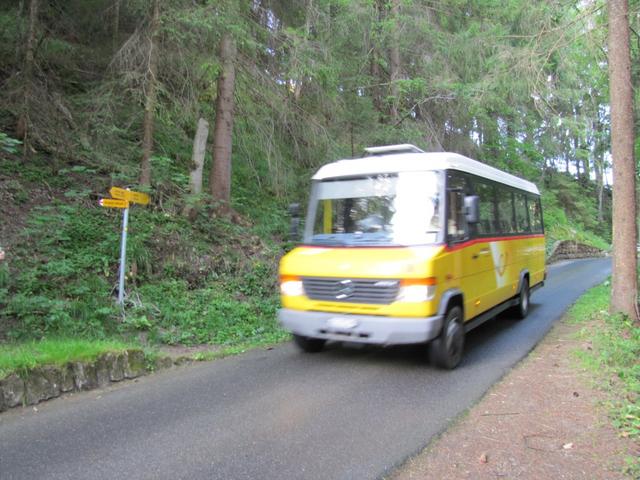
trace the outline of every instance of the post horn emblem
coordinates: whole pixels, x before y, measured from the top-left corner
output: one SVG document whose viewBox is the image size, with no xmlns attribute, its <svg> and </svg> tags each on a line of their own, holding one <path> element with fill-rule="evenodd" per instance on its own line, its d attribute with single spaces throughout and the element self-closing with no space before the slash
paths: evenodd
<svg viewBox="0 0 640 480">
<path fill-rule="evenodd" d="M 352 296 L 355 292 L 355 286 L 351 279 L 346 279 L 338 282 L 338 289 L 335 296 L 336 300 L 343 300 L 348 298 Z"/>
</svg>

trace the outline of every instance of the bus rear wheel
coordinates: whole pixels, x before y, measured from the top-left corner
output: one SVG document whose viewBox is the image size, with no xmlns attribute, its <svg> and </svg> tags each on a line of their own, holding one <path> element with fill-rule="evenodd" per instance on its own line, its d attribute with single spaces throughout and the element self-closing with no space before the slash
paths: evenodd
<svg viewBox="0 0 640 480">
<path fill-rule="evenodd" d="M 440 335 L 428 344 L 428 349 L 429 359 L 432 364 L 443 369 L 453 369 L 460 363 L 464 347 L 464 329 L 462 315 L 462 310 L 459 306 L 455 306 L 449 309 L 445 317 L 443 326 Z"/>
<path fill-rule="evenodd" d="M 529 282 L 527 278 L 524 278 L 522 284 L 519 294 L 518 304 L 514 308 L 514 313 L 518 319 L 522 319 L 526 318 L 529 312 L 530 302 L 530 293 Z"/>
<path fill-rule="evenodd" d="M 323 348 L 327 340 L 313 338 L 295 334 L 293 334 L 293 338 L 294 342 L 299 348 L 305 352 L 310 353 L 315 353 L 320 352 Z"/>
</svg>

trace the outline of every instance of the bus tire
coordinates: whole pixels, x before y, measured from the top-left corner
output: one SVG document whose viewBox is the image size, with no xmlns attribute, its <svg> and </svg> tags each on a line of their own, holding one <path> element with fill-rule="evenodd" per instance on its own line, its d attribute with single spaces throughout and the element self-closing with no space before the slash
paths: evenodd
<svg viewBox="0 0 640 480">
<path fill-rule="evenodd" d="M 428 348 L 429 359 L 432 364 L 443 369 L 454 369 L 460 362 L 462 357 L 464 346 L 464 330 L 462 314 L 462 309 L 458 306 L 454 306 L 447 311 L 440 335 L 429 343 Z"/>
<path fill-rule="evenodd" d="M 294 342 L 299 348 L 305 352 L 310 353 L 315 353 L 320 352 L 323 348 L 327 340 L 314 338 L 293 334 L 293 338 Z"/>
<path fill-rule="evenodd" d="M 519 297 L 518 304 L 514 308 L 514 312 L 517 319 L 522 319 L 526 318 L 529 312 L 530 304 L 530 295 L 529 282 L 527 277 L 524 277 L 521 288 L 519 293 Z"/>
</svg>

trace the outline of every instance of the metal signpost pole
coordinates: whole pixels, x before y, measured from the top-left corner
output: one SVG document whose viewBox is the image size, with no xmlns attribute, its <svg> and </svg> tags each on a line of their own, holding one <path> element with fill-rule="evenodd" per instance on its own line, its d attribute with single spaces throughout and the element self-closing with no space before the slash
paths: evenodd
<svg viewBox="0 0 640 480">
<path fill-rule="evenodd" d="M 99 205 L 106 208 L 119 208 L 123 209 L 123 215 L 120 260 L 118 294 L 117 304 L 123 306 L 124 300 L 124 293 L 126 254 L 126 243 L 127 239 L 129 210 L 130 202 L 144 205 L 148 205 L 150 201 L 149 195 L 145 193 L 132 191 L 114 186 L 110 188 L 111 198 L 103 198 L 99 200 Z"/>
<path fill-rule="evenodd" d="M 128 223 L 129 209 L 128 207 L 123 210 L 122 234 L 121 239 L 121 249 L 120 260 L 119 277 L 118 298 L 117 303 L 123 306 L 124 296 L 125 268 L 126 258 L 126 246 L 128 227 Z"/>
</svg>

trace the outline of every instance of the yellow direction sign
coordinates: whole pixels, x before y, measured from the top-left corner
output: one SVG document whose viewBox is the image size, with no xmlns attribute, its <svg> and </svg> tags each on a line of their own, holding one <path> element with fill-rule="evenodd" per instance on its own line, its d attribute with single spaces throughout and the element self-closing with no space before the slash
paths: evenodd
<svg viewBox="0 0 640 480">
<path fill-rule="evenodd" d="M 127 200 L 111 198 L 104 198 L 99 201 L 100 206 L 107 208 L 120 208 L 124 209 L 129 207 L 129 203 Z"/>
<path fill-rule="evenodd" d="M 111 187 L 110 192 L 111 196 L 115 199 L 125 200 L 126 201 L 143 205 L 147 205 L 150 201 L 149 195 L 144 193 L 132 191 L 117 187 Z"/>
</svg>

